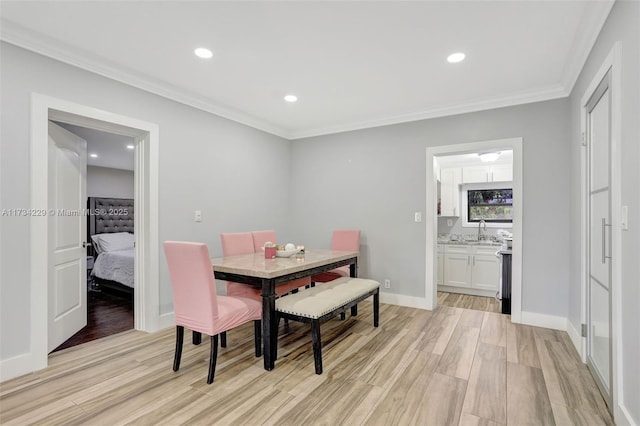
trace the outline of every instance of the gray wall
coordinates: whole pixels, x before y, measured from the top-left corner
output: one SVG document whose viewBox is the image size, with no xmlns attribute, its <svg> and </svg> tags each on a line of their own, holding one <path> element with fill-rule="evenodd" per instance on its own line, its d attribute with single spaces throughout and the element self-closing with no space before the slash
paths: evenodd
<svg viewBox="0 0 640 426">
<path fill-rule="evenodd" d="M 425 210 L 426 147 L 517 137 L 524 137 L 523 192 L 524 196 L 522 310 L 564 317 L 568 314 L 568 272 L 566 256 L 569 246 L 569 125 L 568 99 L 558 100 L 318 137 L 297 141 L 293 144 L 291 200 L 296 234 L 302 236 L 307 246 L 328 246 L 332 229 L 353 227 L 363 230 L 363 264 L 360 272 L 378 280 L 388 278 L 392 280 L 390 292 L 424 298 L 425 280 L 425 222 L 414 223 L 413 212 Z"/>
<path fill-rule="evenodd" d="M 87 166 L 87 196 L 90 197 L 130 198 L 134 197 L 134 171 L 94 166 Z"/>
<path fill-rule="evenodd" d="M 291 142 L 283 139 L 61 63 L 2 42 L 1 49 L 1 119 L 0 208 L 28 208 L 30 177 L 29 137 L 30 133 L 30 95 L 35 92 L 159 124 L 160 131 L 159 164 L 159 241 L 171 239 L 207 242 L 214 257 L 222 254 L 219 239 L 220 232 L 273 228 L 285 238 L 288 224 L 287 215 Z M 5 360 L 13 356 L 29 352 L 30 320 L 30 268 L 29 219 L 22 217 L 1 217 L 0 312 L 0 359 Z M 170 312 L 172 308 L 170 285 L 163 254 L 160 263 L 160 293 L 161 312 Z M 203 218 L 201 224 L 193 221 L 195 209 L 202 210 Z"/>
<path fill-rule="evenodd" d="M 624 382 L 624 404 L 636 423 L 640 424 L 640 341 L 640 194 L 638 187 L 640 182 L 640 57 L 640 2 L 617 0 L 581 73 L 571 95 L 571 216 L 576 219 L 571 222 L 570 269 L 570 300 L 569 321 L 576 330 L 580 329 L 581 296 L 580 265 L 580 143 L 580 100 L 616 41 L 622 41 L 622 81 L 621 85 L 622 137 L 620 142 L 621 156 L 622 194 L 621 204 L 629 206 L 629 231 L 622 231 L 621 252 L 622 271 L 620 293 L 621 309 L 622 343 L 622 375 Z"/>
</svg>

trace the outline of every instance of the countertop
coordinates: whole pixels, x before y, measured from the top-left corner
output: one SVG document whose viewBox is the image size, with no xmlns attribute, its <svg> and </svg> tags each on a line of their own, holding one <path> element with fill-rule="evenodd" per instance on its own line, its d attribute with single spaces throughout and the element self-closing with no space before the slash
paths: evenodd
<svg viewBox="0 0 640 426">
<path fill-rule="evenodd" d="M 438 240 L 436 244 L 457 245 L 475 245 L 490 246 L 499 247 L 503 244 L 501 242 L 486 240 L 479 241 L 465 240 L 461 240 L 457 241 L 453 240 Z"/>
</svg>

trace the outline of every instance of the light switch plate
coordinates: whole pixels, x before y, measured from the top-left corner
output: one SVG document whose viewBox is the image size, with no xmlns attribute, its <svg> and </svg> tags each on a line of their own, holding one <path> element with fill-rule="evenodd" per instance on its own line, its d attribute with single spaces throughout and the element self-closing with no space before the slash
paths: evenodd
<svg viewBox="0 0 640 426">
<path fill-rule="evenodd" d="M 197 222 L 201 222 L 202 220 L 202 212 L 200 210 L 196 210 L 195 213 L 195 221 Z"/>
<path fill-rule="evenodd" d="M 415 212 L 414 215 L 414 221 L 417 222 L 422 222 L 422 216 L 421 212 Z"/>
</svg>

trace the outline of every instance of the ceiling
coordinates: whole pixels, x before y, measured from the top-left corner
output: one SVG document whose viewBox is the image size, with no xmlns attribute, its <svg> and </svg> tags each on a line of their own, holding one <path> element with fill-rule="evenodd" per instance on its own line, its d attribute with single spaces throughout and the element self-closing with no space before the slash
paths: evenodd
<svg viewBox="0 0 640 426">
<path fill-rule="evenodd" d="M 1 1 L 1 38 L 8 42 L 140 88 L 289 139 L 293 139 L 551 99 L 568 96 L 614 1 L 540 1 L 528 0 L 496 1 L 171 1 Z M 195 47 L 207 47 L 213 51 L 212 59 L 202 60 L 193 55 Z M 447 63 L 446 56 L 459 51 L 466 53 L 466 60 L 457 64 Z M 284 94 L 296 94 L 300 100 L 293 104 L 283 101 Z"/>
<path fill-rule="evenodd" d="M 78 136 L 87 141 L 87 165 L 127 170 L 133 171 L 135 157 L 133 149 L 128 149 L 127 145 L 136 145 L 134 138 L 105 132 L 65 123 L 57 122 L 57 124 Z M 91 157 L 91 153 L 97 155 L 97 157 Z"/>
</svg>

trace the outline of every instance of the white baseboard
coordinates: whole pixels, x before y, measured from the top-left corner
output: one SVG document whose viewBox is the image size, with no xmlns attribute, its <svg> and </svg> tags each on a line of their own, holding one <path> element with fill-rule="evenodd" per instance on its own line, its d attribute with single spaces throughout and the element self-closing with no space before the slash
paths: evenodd
<svg viewBox="0 0 640 426">
<path fill-rule="evenodd" d="M 616 424 L 621 425 L 637 426 L 639 424 L 633 417 L 624 404 L 619 403 L 617 409 L 615 409 L 615 419 Z"/>
<path fill-rule="evenodd" d="M 174 312 L 169 312 L 171 313 L 162 314 L 158 316 L 157 323 L 156 322 L 157 327 L 154 331 L 154 332 L 175 326 L 175 319 Z"/>
<path fill-rule="evenodd" d="M 576 329 L 571 321 L 567 320 L 567 332 L 583 363 L 585 360 L 583 351 L 584 347 L 584 339 L 581 335 L 581 331 Z"/>
<path fill-rule="evenodd" d="M 34 371 L 34 361 L 32 353 L 28 353 L 24 354 L 21 354 L 5 360 L 0 360 L 0 382 L 2 382 L 30 373 Z"/>
<path fill-rule="evenodd" d="M 521 319 L 520 323 L 535 326 L 559 330 L 563 331 L 567 331 L 567 318 L 551 315 L 532 312 L 522 311 L 521 314 Z"/>
<path fill-rule="evenodd" d="M 409 296 L 391 293 L 387 293 L 380 291 L 380 302 L 383 303 L 406 307 L 422 309 L 427 309 L 426 299 L 421 297 Z"/>
</svg>

